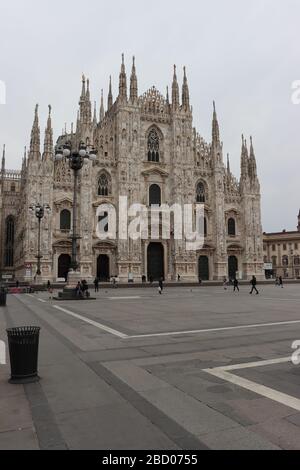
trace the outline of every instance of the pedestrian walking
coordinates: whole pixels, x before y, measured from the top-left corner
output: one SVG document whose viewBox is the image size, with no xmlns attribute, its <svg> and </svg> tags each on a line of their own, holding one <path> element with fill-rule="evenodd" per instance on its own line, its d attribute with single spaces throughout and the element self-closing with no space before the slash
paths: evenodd
<svg viewBox="0 0 300 470">
<path fill-rule="evenodd" d="M 257 286 L 257 280 L 255 276 L 253 276 L 250 282 L 251 286 L 252 284 L 252 290 L 251 288 L 250 294 L 254 293 L 252 292 L 255 291 L 257 296 L 259 293 L 256 286 Z"/>
<path fill-rule="evenodd" d="M 240 291 L 239 288 L 239 282 L 237 278 L 235 278 L 233 283 L 234 285 L 234 293 L 237 289 L 238 293 Z"/>
<path fill-rule="evenodd" d="M 276 287 L 279 286 L 279 279 L 280 278 L 276 277 L 275 284 Z"/>
<path fill-rule="evenodd" d="M 223 286 L 224 290 L 227 290 L 227 286 L 228 284 L 227 279 L 228 278 L 224 277 L 223 282 Z"/>
<path fill-rule="evenodd" d="M 279 278 L 279 285 L 282 289 L 283 287 L 283 279 L 281 275 Z"/>
<path fill-rule="evenodd" d="M 99 292 L 99 280 L 97 276 L 94 281 L 95 291 L 95 292 Z"/>
<path fill-rule="evenodd" d="M 177 277 L 178 282 L 180 282 L 181 277 L 179 273 Z"/>
<path fill-rule="evenodd" d="M 163 277 L 161 277 L 159 281 L 159 285 L 158 290 L 159 294 L 162 294 L 163 290 Z"/>
</svg>

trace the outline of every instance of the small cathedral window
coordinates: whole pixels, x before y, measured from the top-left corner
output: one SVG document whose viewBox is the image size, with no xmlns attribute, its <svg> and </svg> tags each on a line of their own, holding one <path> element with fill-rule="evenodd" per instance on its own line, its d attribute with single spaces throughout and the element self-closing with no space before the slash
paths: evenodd
<svg viewBox="0 0 300 470">
<path fill-rule="evenodd" d="M 157 162 L 159 162 L 160 155 L 159 154 L 159 138 L 156 130 L 152 129 L 149 133 L 148 138 L 148 161 Z"/>
<path fill-rule="evenodd" d="M 205 203 L 206 199 L 205 192 L 205 188 L 203 183 L 201 182 L 199 182 L 197 186 L 196 195 L 196 199 L 197 203 Z"/>
<path fill-rule="evenodd" d="M 71 228 L 71 213 L 69 210 L 65 209 L 61 211 L 60 216 L 60 229 L 63 230 L 70 230 Z"/>
<path fill-rule="evenodd" d="M 98 181 L 98 195 L 101 196 L 108 196 L 110 192 L 108 176 L 104 173 L 102 173 L 99 178 Z"/>
<path fill-rule="evenodd" d="M 231 218 L 229 218 L 228 223 L 228 235 L 231 236 L 236 236 L 236 224 L 235 219 Z"/>
</svg>

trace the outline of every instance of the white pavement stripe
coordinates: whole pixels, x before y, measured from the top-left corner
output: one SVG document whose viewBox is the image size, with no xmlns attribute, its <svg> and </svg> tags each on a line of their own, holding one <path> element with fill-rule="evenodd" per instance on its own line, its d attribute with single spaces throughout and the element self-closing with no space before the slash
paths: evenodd
<svg viewBox="0 0 300 470">
<path fill-rule="evenodd" d="M 234 365 L 217 367 L 213 369 L 216 370 L 230 371 L 242 369 L 253 368 L 271 365 L 291 362 L 291 356 L 289 357 L 282 358 L 276 359 L 266 360 L 254 362 L 238 364 Z"/>
<path fill-rule="evenodd" d="M 129 296 L 125 297 L 107 297 L 108 300 L 134 300 L 141 299 L 141 296 Z"/>
<path fill-rule="evenodd" d="M 300 324 L 300 320 L 296 320 L 294 321 L 289 321 L 283 322 L 255 324 L 226 327 L 207 329 L 198 330 L 182 331 L 173 332 L 155 333 L 151 334 L 139 335 L 130 336 L 130 338 L 141 338 L 165 336 L 174 336 L 188 334 L 210 333 L 211 332 L 226 331 L 242 329 L 247 329 L 265 327 L 281 326 L 285 325 L 296 324 Z"/>
<path fill-rule="evenodd" d="M 47 303 L 46 300 L 39 298 L 38 297 L 38 301 L 42 302 L 43 303 Z"/>
<path fill-rule="evenodd" d="M 71 316 L 94 326 L 113 335 L 121 338 L 124 339 L 128 338 L 128 336 L 118 331 L 101 324 L 88 318 L 87 318 L 63 308 L 56 305 L 53 305 L 53 309 L 54 308 L 62 312 Z"/>
<path fill-rule="evenodd" d="M 235 375 L 229 372 L 228 371 L 231 366 L 212 369 L 203 369 L 204 372 L 246 389 L 271 400 L 282 404 L 298 411 L 300 411 L 300 399 L 294 397 L 249 380 Z M 272 360 L 241 364 L 233 366 L 231 370 L 262 366 L 287 362 L 291 362 L 291 358 L 281 358 Z"/>
</svg>

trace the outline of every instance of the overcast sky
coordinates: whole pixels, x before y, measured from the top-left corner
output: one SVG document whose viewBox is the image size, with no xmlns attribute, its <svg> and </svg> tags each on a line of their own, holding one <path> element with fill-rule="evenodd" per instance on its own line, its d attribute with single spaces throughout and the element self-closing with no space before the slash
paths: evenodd
<svg viewBox="0 0 300 470">
<path fill-rule="evenodd" d="M 135 54 L 140 95 L 154 84 L 164 94 L 166 86 L 171 84 L 173 63 L 178 65 L 178 77 L 182 82 L 182 67 L 186 64 L 194 115 L 194 127 L 209 141 L 211 134 L 212 100 L 216 101 L 222 139 L 224 143 L 224 158 L 230 152 L 232 172 L 239 177 L 241 134 L 253 135 L 262 193 L 262 207 L 263 227 L 265 231 L 295 229 L 300 205 L 299 191 L 300 141 L 300 105 L 291 104 L 292 82 L 300 79 L 300 0 L 294 0 L 160 0 L 117 0 L 87 0 L 0 0 L 0 79 L 7 84 L 6 105 L 0 105 L 0 145 L 7 143 L 7 167 L 13 169 L 20 168 L 24 145 L 29 145 L 35 103 L 40 104 L 40 127 L 43 134 L 45 128 L 48 104 L 52 104 L 55 139 L 67 121 L 69 129 L 71 121 L 75 122 L 83 72 L 90 78 L 92 99 L 99 103 L 101 88 L 107 93 L 109 74 L 113 77 L 114 98 L 117 92 L 121 53 L 124 51 L 128 75 L 131 67 L 131 57 Z"/>
</svg>

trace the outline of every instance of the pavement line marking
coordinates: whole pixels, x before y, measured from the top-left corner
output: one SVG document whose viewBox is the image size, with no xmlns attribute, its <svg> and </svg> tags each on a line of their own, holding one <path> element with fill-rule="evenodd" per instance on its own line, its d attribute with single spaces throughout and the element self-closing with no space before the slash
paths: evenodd
<svg viewBox="0 0 300 470">
<path fill-rule="evenodd" d="M 243 369 L 260 367 L 270 365 L 291 362 L 291 357 L 287 357 L 283 358 L 275 359 L 259 361 L 239 364 L 227 366 L 223 366 L 215 368 L 213 369 L 216 370 L 231 371 L 236 370 Z"/>
<path fill-rule="evenodd" d="M 108 300 L 133 300 L 140 299 L 143 297 L 139 296 L 128 296 L 126 297 L 107 297 Z"/>
<path fill-rule="evenodd" d="M 43 299 L 39 298 L 37 300 L 43 303 L 47 303 L 47 301 Z"/>
<path fill-rule="evenodd" d="M 125 339 L 129 337 L 127 335 L 106 326 L 90 319 L 82 316 L 71 311 L 63 308 L 56 305 L 53 305 L 53 309 L 54 308 L 78 319 L 94 326 L 113 335 L 121 338 Z"/>
<path fill-rule="evenodd" d="M 203 369 L 204 372 L 239 386 L 271 400 L 282 404 L 298 411 L 300 411 L 300 399 L 294 397 L 271 388 L 238 376 L 237 376 L 227 371 L 230 370 L 240 369 L 282 363 L 291 362 L 291 358 L 281 358 L 272 360 L 241 364 L 230 366 L 220 367 L 212 369 Z M 229 367 L 232 367 L 236 369 L 229 369 Z"/>
<path fill-rule="evenodd" d="M 187 334 L 193 334 L 206 333 L 222 331 L 226 331 L 242 329 L 246 329 L 264 327 L 279 326 L 293 324 L 300 324 L 300 320 L 293 321 L 280 322 L 272 323 L 243 325 L 227 327 L 214 328 L 210 329 L 194 330 L 187 331 L 156 333 L 151 334 L 139 335 L 128 336 L 128 338 L 141 338 L 165 336 L 173 336 Z"/>
</svg>

